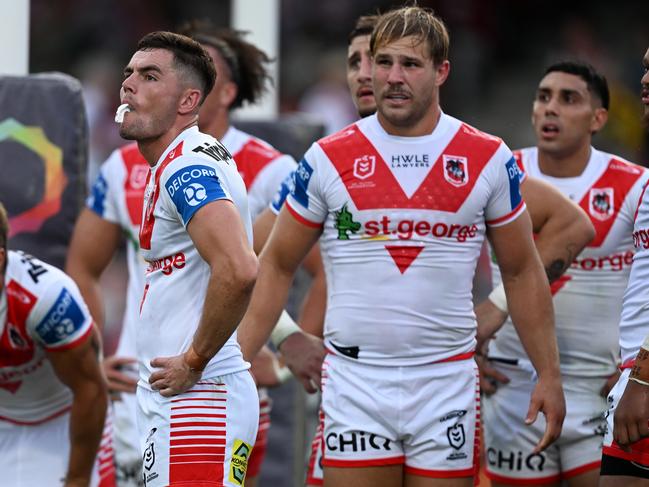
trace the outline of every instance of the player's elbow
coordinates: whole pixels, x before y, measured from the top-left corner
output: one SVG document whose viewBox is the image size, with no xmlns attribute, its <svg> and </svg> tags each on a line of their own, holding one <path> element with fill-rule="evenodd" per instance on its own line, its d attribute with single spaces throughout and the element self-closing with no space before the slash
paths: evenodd
<svg viewBox="0 0 649 487">
<path fill-rule="evenodd" d="M 230 266 L 230 283 L 231 287 L 237 290 L 242 294 L 251 294 L 257 278 L 259 265 L 258 260 L 253 252 L 246 252 L 245 254 L 232 261 Z"/>
<path fill-rule="evenodd" d="M 593 240 L 596 235 L 596 231 L 590 219 L 587 215 L 581 208 L 577 208 L 578 214 L 575 218 L 573 224 L 575 236 L 578 243 L 581 244 L 581 250 Z"/>
</svg>

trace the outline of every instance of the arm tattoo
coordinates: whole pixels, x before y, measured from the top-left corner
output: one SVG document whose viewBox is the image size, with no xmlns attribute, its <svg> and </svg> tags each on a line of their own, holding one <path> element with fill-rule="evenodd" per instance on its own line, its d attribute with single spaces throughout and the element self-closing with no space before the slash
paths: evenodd
<svg viewBox="0 0 649 487">
<path fill-rule="evenodd" d="M 646 373 L 647 365 L 646 361 L 649 359 L 649 351 L 645 350 L 646 349 L 641 348 L 637 356 L 633 367 L 631 371 L 630 377 L 641 378 L 647 379 L 643 377 Z M 642 373 L 645 372 L 645 374 Z"/>
<path fill-rule="evenodd" d="M 545 271 L 549 281 L 551 283 L 555 281 L 569 268 L 573 261 L 576 254 L 574 244 L 568 244 L 565 250 L 565 257 L 559 257 L 552 261 L 549 265 L 545 267 Z"/>
</svg>

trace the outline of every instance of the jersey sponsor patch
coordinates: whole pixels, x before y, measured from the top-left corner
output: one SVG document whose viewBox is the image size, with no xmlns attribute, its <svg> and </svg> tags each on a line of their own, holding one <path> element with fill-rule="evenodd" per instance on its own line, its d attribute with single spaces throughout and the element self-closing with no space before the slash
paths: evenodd
<svg viewBox="0 0 649 487">
<path fill-rule="evenodd" d="M 295 175 L 295 171 L 292 171 L 282 182 L 271 203 L 271 205 L 275 213 L 279 213 L 280 210 L 289 194 L 293 192 L 295 187 L 294 181 Z"/>
<path fill-rule="evenodd" d="M 42 342 L 46 345 L 57 345 L 65 341 L 74 336 L 83 326 L 86 321 L 86 318 L 80 306 L 70 292 L 64 288 L 59 295 L 55 303 L 50 309 L 42 321 L 35 328 L 36 333 Z"/>
<path fill-rule="evenodd" d="M 108 185 L 106 180 L 100 172 L 91 189 L 90 195 L 88 197 L 86 206 L 99 215 L 103 217 L 105 210 L 105 201 L 108 190 Z"/>
<path fill-rule="evenodd" d="M 520 187 L 521 173 L 519 168 L 514 157 L 513 157 L 506 163 L 506 167 L 509 180 L 510 197 L 511 209 L 513 210 L 517 208 L 522 201 L 522 197 L 520 191 Z"/>
<path fill-rule="evenodd" d="M 212 201 L 228 198 L 221 185 L 215 169 L 208 166 L 200 165 L 191 165 L 183 168 L 174 173 L 166 182 L 165 187 L 183 220 L 185 226 L 199 208 Z"/>
<path fill-rule="evenodd" d="M 306 208 L 308 208 L 309 199 L 307 191 L 309 183 L 313 173 L 313 169 L 304 158 L 299 163 L 294 174 L 294 186 L 292 194 L 296 201 Z"/>
</svg>

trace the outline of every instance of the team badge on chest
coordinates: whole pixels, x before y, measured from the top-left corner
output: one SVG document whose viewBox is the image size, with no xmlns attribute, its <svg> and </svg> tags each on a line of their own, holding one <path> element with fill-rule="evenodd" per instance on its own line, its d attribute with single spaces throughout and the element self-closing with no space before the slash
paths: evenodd
<svg viewBox="0 0 649 487">
<path fill-rule="evenodd" d="M 443 169 L 444 179 L 452 185 L 458 187 L 466 185 L 469 181 L 468 166 L 468 162 L 466 157 L 447 155 L 443 154 Z"/>
<path fill-rule="evenodd" d="M 356 178 L 363 180 L 373 175 L 375 171 L 376 161 L 376 156 L 365 155 L 361 157 L 354 160 L 354 166 L 353 173 Z"/>
<path fill-rule="evenodd" d="M 601 221 L 608 220 L 614 213 L 614 188 L 591 188 L 589 195 L 589 211 L 591 216 Z"/>
</svg>

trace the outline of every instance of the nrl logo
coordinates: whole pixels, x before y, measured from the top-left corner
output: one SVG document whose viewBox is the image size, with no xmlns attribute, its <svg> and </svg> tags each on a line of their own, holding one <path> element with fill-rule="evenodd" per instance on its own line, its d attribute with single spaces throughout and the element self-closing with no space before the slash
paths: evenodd
<svg viewBox="0 0 649 487">
<path fill-rule="evenodd" d="M 610 218 L 614 212 L 614 188 L 594 188 L 590 190 L 589 197 L 589 213 L 595 218 L 601 221 L 604 221 Z"/>
<path fill-rule="evenodd" d="M 447 155 L 443 155 L 443 169 L 444 179 L 452 185 L 458 187 L 466 185 L 469 181 L 468 166 L 468 162 L 466 157 Z"/>
<path fill-rule="evenodd" d="M 355 177 L 362 180 L 366 179 L 374 174 L 375 168 L 376 160 L 375 156 L 370 156 L 366 155 L 361 157 L 354 160 L 354 166 L 353 173 Z"/>
</svg>

